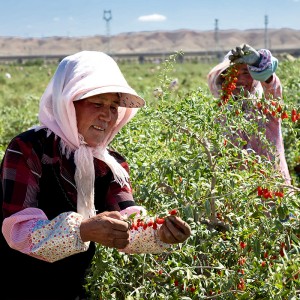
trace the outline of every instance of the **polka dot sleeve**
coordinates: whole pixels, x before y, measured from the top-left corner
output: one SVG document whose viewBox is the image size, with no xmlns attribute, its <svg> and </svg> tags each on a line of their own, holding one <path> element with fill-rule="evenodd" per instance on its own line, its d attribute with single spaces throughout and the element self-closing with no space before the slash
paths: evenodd
<svg viewBox="0 0 300 300">
<path fill-rule="evenodd" d="M 10 247 L 21 252 L 45 261 L 52 262 L 59 260 L 77 253 L 86 251 L 89 246 L 89 242 L 84 243 L 81 239 L 80 234 L 80 225 L 83 217 L 80 214 L 73 212 L 62 213 L 52 220 L 48 220 L 45 214 L 40 209 L 34 208 L 27 208 L 4 219 L 2 228 L 3 234 Z"/>
<path fill-rule="evenodd" d="M 160 241 L 160 240 L 157 233 L 158 226 L 156 230 L 151 227 L 147 227 L 145 230 L 143 227 L 139 227 L 136 229 L 131 229 L 130 232 L 130 240 L 128 245 L 127 247 L 119 251 L 124 252 L 129 254 L 148 253 L 152 253 L 152 254 L 164 252 L 166 249 L 170 248 L 170 245 Z"/>
<path fill-rule="evenodd" d="M 119 250 L 128 254 L 149 253 L 160 253 L 171 247 L 170 245 L 160 241 L 157 231 L 161 225 L 157 225 L 154 229 L 152 226 L 132 226 L 129 232 L 130 237 L 129 239 L 129 243 L 126 248 Z M 134 223 L 137 222 L 141 214 L 145 217 L 145 224 L 152 219 L 147 216 L 147 211 L 142 207 L 138 206 L 134 206 L 126 209 L 120 212 L 125 218 L 125 219 L 132 214 L 136 213 L 134 219 Z"/>
</svg>

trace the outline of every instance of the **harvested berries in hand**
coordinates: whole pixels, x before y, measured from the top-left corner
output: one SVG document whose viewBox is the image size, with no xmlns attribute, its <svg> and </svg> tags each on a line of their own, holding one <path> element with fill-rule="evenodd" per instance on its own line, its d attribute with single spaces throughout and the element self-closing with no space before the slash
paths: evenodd
<svg viewBox="0 0 300 300">
<path fill-rule="evenodd" d="M 136 212 L 130 216 L 129 217 L 129 228 L 132 230 L 139 230 L 139 228 L 143 228 L 145 231 L 148 227 L 152 227 L 155 231 L 158 227 L 157 225 L 162 225 L 165 221 L 165 219 L 169 216 L 159 217 L 151 217 L 147 216 L 143 218 L 140 214 L 137 219 L 134 218 L 137 217 Z M 172 216 L 178 215 L 178 211 L 177 209 L 173 209 L 168 212 L 168 213 L 171 217 Z M 182 229 L 176 225 L 175 225 L 178 229 Z"/>
</svg>

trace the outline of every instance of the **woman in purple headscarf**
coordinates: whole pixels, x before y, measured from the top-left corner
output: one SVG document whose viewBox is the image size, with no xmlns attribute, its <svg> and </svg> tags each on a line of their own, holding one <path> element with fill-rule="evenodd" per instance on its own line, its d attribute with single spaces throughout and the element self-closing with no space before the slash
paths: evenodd
<svg viewBox="0 0 300 300">
<path fill-rule="evenodd" d="M 229 67 L 234 65 L 237 71 L 237 80 L 235 83 L 235 88 L 232 92 L 233 97 L 238 97 L 242 94 L 253 102 L 253 107 L 256 107 L 256 100 L 262 98 L 263 94 L 266 99 L 277 99 L 277 101 L 282 101 L 282 87 L 279 79 L 275 73 L 278 65 L 278 60 L 273 56 L 269 50 L 263 49 L 257 51 L 249 45 L 245 44 L 230 51 L 224 58 L 222 62 L 214 67 L 208 74 L 208 83 L 210 90 L 215 97 L 220 97 L 223 83 L 225 80 L 224 75 Z M 268 121 L 264 122 L 260 119 L 257 120 L 259 128 L 265 130 L 266 137 L 270 143 L 274 145 L 276 149 L 276 155 L 279 159 L 278 169 L 280 170 L 284 178 L 286 184 L 290 184 L 291 180 L 285 156 L 283 139 L 281 129 L 281 118 L 274 116 L 269 112 L 266 117 Z M 240 137 L 246 142 L 245 149 L 249 149 L 253 150 L 259 155 L 264 155 L 275 162 L 275 158 L 271 151 L 261 142 L 258 135 L 249 135 L 244 132 L 240 132 Z M 245 109 L 249 109 L 249 105 L 245 105 Z"/>
</svg>

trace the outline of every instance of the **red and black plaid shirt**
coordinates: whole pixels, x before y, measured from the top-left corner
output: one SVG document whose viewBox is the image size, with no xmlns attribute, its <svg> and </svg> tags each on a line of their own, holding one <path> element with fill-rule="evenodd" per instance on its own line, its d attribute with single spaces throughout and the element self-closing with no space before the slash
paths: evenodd
<svg viewBox="0 0 300 300">
<path fill-rule="evenodd" d="M 60 213 L 71 210 L 76 211 L 77 195 L 76 185 L 74 178 L 75 170 L 74 157 L 72 153 L 68 159 L 61 153 L 60 138 L 51 133 L 47 138 L 47 130 L 29 130 L 19 135 L 12 140 L 9 145 L 4 156 L 1 166 L 1 174 L 2 192 L 0 195 L 0 201 L 2 197 L 3 218 L 9 217 L 10 215 L 28 207 L 36 207 L 42 209 L 49 219 L 56 217 Z M 127 186 L 122 187 L 114 181 L 112 172 L 106 164 L 98 159 L 94 159 L 95 175 L 95 208 L 99 212 L 107 210 L 115 210 L 119 211 L 135 204 L 133 198 L 131 190 Z M 110 151 L 110 153 L 129 173 L 129 168 L 124 158 L 116 152 Z"/>
</svg>

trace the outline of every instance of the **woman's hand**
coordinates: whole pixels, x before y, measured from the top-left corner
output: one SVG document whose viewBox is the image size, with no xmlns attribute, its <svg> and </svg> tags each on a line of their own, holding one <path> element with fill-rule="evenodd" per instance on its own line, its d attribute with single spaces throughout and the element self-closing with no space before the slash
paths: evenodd
<svg viewBox="0 0 300 300">
<path fill-rule="evenodd" d="M 191 234 L 191 230 L 189 225 L 185 223 L 182 219 L 176 216 L 169 216 L 165 218 L 165 221 L 158 231 L 158 234 L 161 241 L 170 244 L 175 244 L 184 242 Z"/>
<path fill-rule="evenodd" d="M 231 50 L 232 54 L 232 55 L 229 56 L 230 61 L 234 63 L 238 63 L 245 64 L 252 66 L 258 66 L 261 59 L 259 52 L 250 46 L 246 44 L 242 45 L 244 46 L 239 46 L 234 49 Z"/>
<path fill-rule="evenodd" d="M 121 214 L 117 211 L 112 211 L 108 212 L 104 212 L 97 215 L 88 219 L 82 221 L 80 228 L 80 232 L 81 236 L 83 242 L 92 241 L 96 242 L 100 244 L 108 247 L 120 249 L 124 248 L 128 245 L 129 241 L 129 232 L 128 223 L 122 220 Z"/>
</svg>

